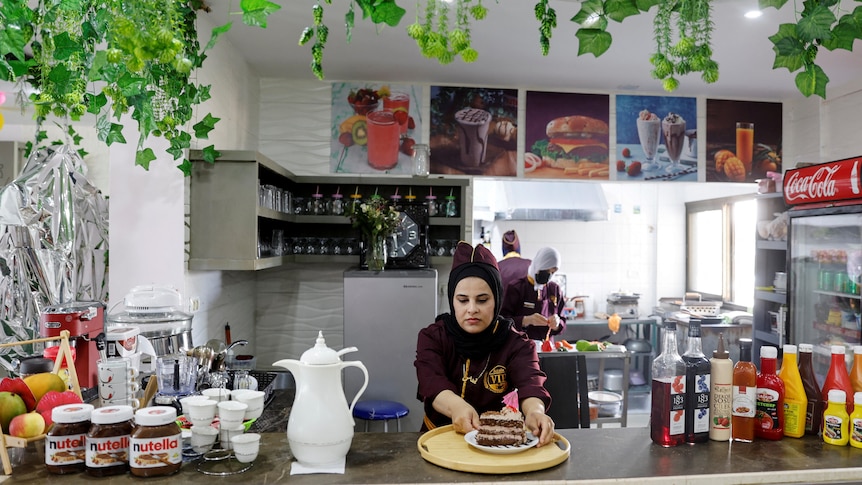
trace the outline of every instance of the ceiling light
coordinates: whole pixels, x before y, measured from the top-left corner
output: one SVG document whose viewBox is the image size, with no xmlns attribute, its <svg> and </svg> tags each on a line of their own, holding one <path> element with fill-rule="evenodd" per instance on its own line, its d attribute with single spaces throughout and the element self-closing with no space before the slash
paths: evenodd
<svg viewBox="0 0 862 485">
<path fill-rule="evenodd" d="M 753 19 L 758 18 L 763 14 L 761 10 L 750 10 L 744 14 L 745 17 L 749 19 Z"/>
</svg>

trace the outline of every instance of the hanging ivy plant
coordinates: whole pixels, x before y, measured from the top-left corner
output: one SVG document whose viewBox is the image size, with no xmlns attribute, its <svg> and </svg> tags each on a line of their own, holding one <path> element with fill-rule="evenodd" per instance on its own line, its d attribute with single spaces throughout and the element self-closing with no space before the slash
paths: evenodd
<svg viewBox="0 0 862 485">
<path fill-rule="evenodd" d="M 852 11 L 838 17 L 842 11 L 839 0 L 831 0 L 815 1 L 807 0 L 802 2 L 803 10 L 797 11 L 798 23 L 781 24 L 777 33 L 769 37 L 774 46 L 775 57 L 773 69 L 787 68 L 790 73 L 802 70 L 794 77 L 797 88 L 806 98 L 814 94 L 826 99 L 826 89 L 829 79 L 823 70 L 815 61 L 821 47 L 831 50 L 840 49 L 851 51 L 855 40 L 862 37 L 862 6 L 858 6 Z M 788 0 L 759 0 L 759 8 L 773 7 L 779 10 Z"/>
<path fill-rule="evenodd" d="M 393 0 L 351 0 L 345 18 L 346 37 L 348 44 L 352 39 L 352 31 L 355 25 L 355 6 L 359 4 L 363 19 L 369 19 L 376 24 L 384 24 L 394 27 L 398 25 L 406 11 Z M 312 8 L 312 25 L 304 29 L 300 36 L 299 45 L 307 45 L 313 38 L 314 42 L 311 46 L 312 61 L 310 65 L 312 72 L 318 79 L 323 80 L 325 76 L 323 68 L 323 52 L 328 39 L 329 28 L 324 22 L 324 7 L 319 0 Z M 331 5 L 332 0 L 324 0 L 324 4 Z"/>
<path fill-rule="evenodd" d="M 421 5 L 417 3 L 417 20 L 407 28 L 408 35 L 415 40 L 424 56 L 430 58 L 436 58 L 440 64 L 450 64 L 459 54 L 465 63 L 475 62 L 478 57 L 478 53 L 471 45 L 471 35 L 470 26 L 471 20 L 483 20 L 487 15 L 487 9 L 482 4 L 481 0 L 454 0 L 454 10 L 450 7 L 450 3 L 442 0 L 427 0 L 424 9 L 424 19 L 420 22 L 418 15 L 422 10 Z M 454 16 L 454 27 L 450 29 L 450 15 Z"/>
<path fill-rule="evenodd" d="M 677 77 L 700 71 L 702 80 L 707 84 L 717 82 L 719 75 L 718 64 L 712 59 L 711 34 L 713 29 L 710 0 L 678 0 L 660 2 L 654 22 L 654 27 L 657 50 L 650 59 L 653 69 L 651 73 L 654 78 L 662 80 L 664 89 L 669 92 L 676 90 L 680 84 Z M 673 31 L 674 23 L 677 31 Z"/>
<path fill-rule="evenodd" d="M 95 115 L 99 139 L 109 145 L 126 142 L 119 122 L 127 113 L 136 121 L 139 135 L 134 162 L 146 169 L 157 156 L 145 144 L 151 135 L 169 140 L 168 152 L 177 161 L 191 145 L 192 137 L 205 140 L 219 119 L 207 114 L 189 129 L 195 107 L 210 98 L 210 86 L 194 84 L 191 73 L 202 66 L 208 49 L 212 48 L 220 35 L 230 30 L 231 23 L 213 29 L 209 43 L 201 50 L 195 23 L 198 11 L 209 11 L 205 0 L 1 0 L 0 6 L 0 78 L 8 81 L 29 83 L 37 89 L 30 97 L 39 127 L 50 116 L 62 119 L 65 126 L 88 113 Z M 281 7 L 267 0 L 240 0 L 242 20 L 245 24 L 265 28 L 267 16 Z M 204 148 L 204 158 L 212 162 L 218 156 L 213 146 Z M 191 164 L 186 158 L 178 166 L 186 175 L 190 174 Z"/>
</svg>

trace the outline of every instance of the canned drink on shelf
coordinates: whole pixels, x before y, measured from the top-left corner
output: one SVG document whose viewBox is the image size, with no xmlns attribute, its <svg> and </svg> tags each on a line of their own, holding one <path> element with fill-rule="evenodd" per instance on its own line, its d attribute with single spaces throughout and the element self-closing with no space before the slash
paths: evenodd
<svg viewBox="0 0 862 485">
<path fill-rule="evenodd" d="M 848 280 L 846 272 L 837 272 L 834 276 L 834 281 L 832 290 L 836 292 L 845 292 L 845 286 Z"/>
<path fill-rule="evenodd" d="M 821 270 L 819 274 L 819 289 L 829 291 L 833 290 L 833 281 L 834 277 L 832 272 L 827 270 Z"/>
</svg>

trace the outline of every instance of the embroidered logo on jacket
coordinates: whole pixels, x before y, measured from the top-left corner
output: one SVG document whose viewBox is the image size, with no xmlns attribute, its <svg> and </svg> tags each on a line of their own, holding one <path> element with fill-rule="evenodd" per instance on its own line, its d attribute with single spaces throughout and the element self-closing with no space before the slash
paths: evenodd
<svg viewBox="0 0 862 485">
<path fill-rule="evenodd" d="M 508 388 L 506 367 L 502 365 L 497 365 L 487 373 L 484 379 L 484 387 L 488 390 L 495 393 L 502 393 L 506 392 Z"/>
</svg>

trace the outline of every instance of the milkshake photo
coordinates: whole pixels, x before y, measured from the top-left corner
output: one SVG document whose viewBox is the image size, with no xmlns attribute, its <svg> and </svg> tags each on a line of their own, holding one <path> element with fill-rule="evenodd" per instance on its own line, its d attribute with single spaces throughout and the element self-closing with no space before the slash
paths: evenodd
<svg viewBox="0 0 862 485">
<path fill-rule="evenodd" d="M 642 170 L 647 171 L 655 170 L 657 166 L 655 159 L 661 135 L 661 119 L 655 114 L 644 108 L 639 114 L 637 121 L 637 132 L 641 146 L 644 152 L 645 160 L 642 166 Z"/>
<path fill-rule="evenodd" d="M 484 163 L 487 147 L 488 130 L 491 120 L 491 114 L 487 111 L 474 108 L 466 108 L 456 112 L 455 117 L 459 131 L 460 149 L 460 156 L 462 164 L 468 167 L 474 168 L 479 166 Z"/>
<path fill-rule="evenodd" d="M 666 170 L 670 172 L 681 171 L 680 161 L 685 139 L 686 123 L 684 119 L 678 114 L 671 112 L 662 120 L 662 131 L 664 135 L 667 152 L 671 164 Z"/>
</svg>

